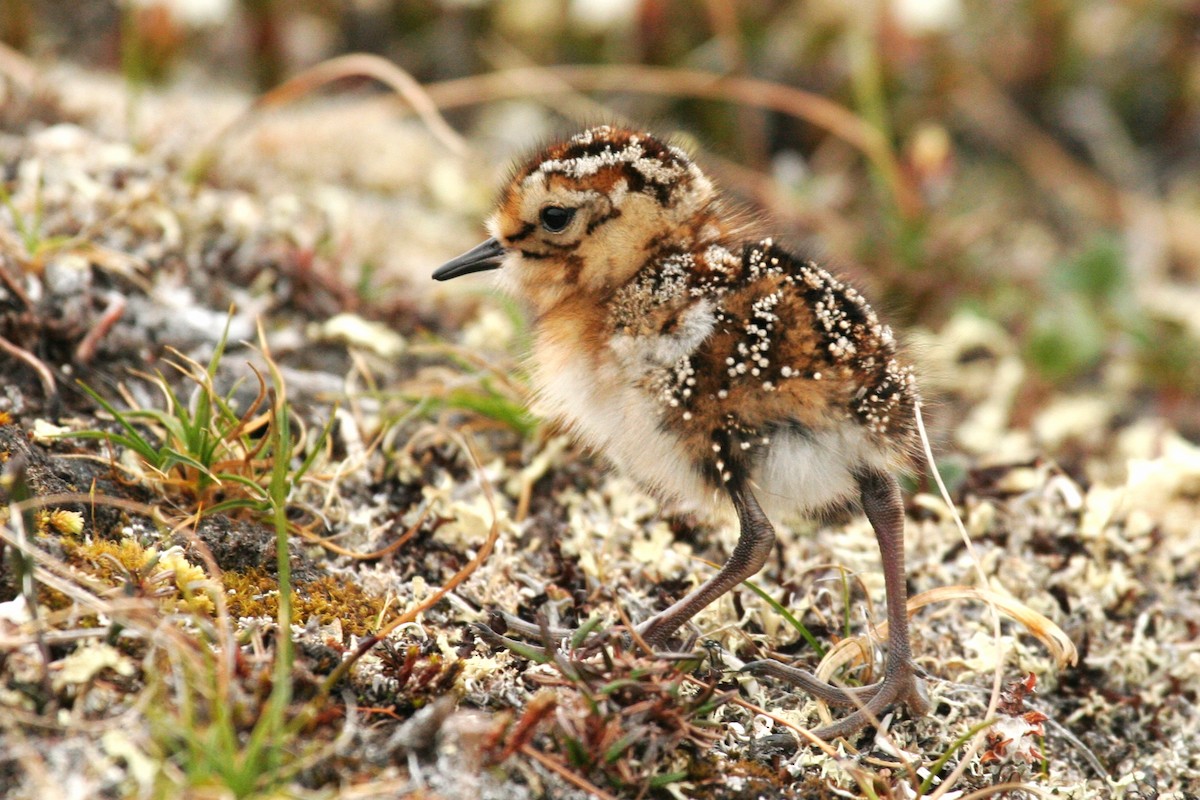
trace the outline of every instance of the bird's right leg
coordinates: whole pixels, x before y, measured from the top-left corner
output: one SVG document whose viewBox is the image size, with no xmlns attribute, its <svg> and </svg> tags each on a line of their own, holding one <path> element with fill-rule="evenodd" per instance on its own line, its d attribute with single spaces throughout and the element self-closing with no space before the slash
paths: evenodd
<svg viewBox="0 0 1200 800">
<path fill-rule="evenodd" d="M 907 613 L 907 595 L 903 541 L 904 519 L 903 505 L 899 487 L 894 477 L 877 471 L 868 471 L 857 476 L 863 509 L 876 534 L 884 572 L 888 622 L 888 654 L 884 680 L 871 686 L 843 689 L 827 684 L 806 671 L 771 661 L 761 661 L 746 665 L 745 670 L 757 675 L 773 675 L 794 684 L 827 702 L 858 707 L 851 715 L 813 732 L 826 740 L 855 733 L 880 717 L 888 707 L 901 701 L 915 714 L 925 714 L 930 706 L 922 684 L 917 676 L 911 653 Z"/>
</svg>

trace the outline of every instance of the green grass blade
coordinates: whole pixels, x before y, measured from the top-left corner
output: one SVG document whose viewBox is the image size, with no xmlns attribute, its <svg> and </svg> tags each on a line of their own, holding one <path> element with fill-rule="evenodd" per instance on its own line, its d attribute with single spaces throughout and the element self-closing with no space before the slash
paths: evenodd
<svg viewBox="0 0 1200 800">
<path fill-rule="evenodd" d="M 581 646 L 586 639 L 598 626 L 603 618 L 597 614 L 593 614 L 571 635 L 570 644 L 571 649 L 576 649 Z"/>
<path fill-rule="evenodd" d="M 310 451 L 294 474 L 292 479 L 293 485 L 299 482 L 307 472 L 314 462 L 316 457 L 321 451 L 330 434 L 337 419 L 336 415 L 340 405 L 336 403 L 331 412 L 330 417 Z"/>
<path fill-rule="evenodd" d="M 659 788 L 688 779 L 689 773 L 685 771 L 680 771 L 651 777 L 648 784 L 651 788 Z"/>
<path fill-rule="evenodd" d="M 119 411 L 115 407 L 82 381 L 77 381 L 78 385 L 111 416 L 125 430 L 128 437 L 127 444 L 152 466 L 158 468 L 160 459 L 156 448 L 130 423 L 125 414 Z"/>
<path fill-rule="evenodd" d="M 756 594 L 778 614 L 793 627 L 815 652 L 819 658 L 823 658 L 825 654 L 825 649 L 803 623 L 779 602 L 772 597 L 764 590 L 752 581 L 747 580 L 742 583 Z"/>
<path fill-rule="evenodd" d="M 189 455 L 172 448 L 165 448 L 160 451 L 161 468 L 164 472 L 180 464 L 194 468 L 203 475 L 213 481 L 217 480 L 216 476 L 206 465 Z"/>
<path fill-rule="evenodd" d="M 995 724 L 995 718 L 980 722 L 955 740 L 949 748 L 930 766 L 928 775 L 922 782 L 917 792 L 918 798 L 926 795 L 933 786 L 933 782 L 952 756 L 958 751 L 979 732 Z"/>
<path fill-rule="evenodd" d="M 628 734 L 615 741 L 605 752 L 603 758 L 605 762 L 611 764 L 617 761 L 621 756 L 639 737 L 633 734 Z"/>
</svg>

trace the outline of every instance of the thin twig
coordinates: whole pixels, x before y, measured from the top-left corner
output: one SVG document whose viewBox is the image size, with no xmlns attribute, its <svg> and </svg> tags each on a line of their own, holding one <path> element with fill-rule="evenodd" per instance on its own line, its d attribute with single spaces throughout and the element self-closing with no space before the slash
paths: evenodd
<svg viewBox="0 0 1200 800">
<path fill-rule="evenodd" d="M 500 530 L 499 515 L 496 508 L 494 491 L 475 450 L 469 440 L 450 432 L 450 437 L 468 454 L 474 466 L 486 500 L 492 513 L 492 523 L 487 536 L 475 557 L 423 602 L 391 621 L 374 634 L 365 638 L 351 655 L 346 658 L 327 678 L 321 688 L 321 693 L 327 695 L 337 683 L 345 677 L 354 664 L 397 628 L 413 622 L 421 615 L 433 607 L 477 570 L 489 556 L 499 536 Z"/>
<path fill-rule="evenodd" d="M 742 77 L 748 74 L 748 61 L 738 22 L 738 4 L 722 0 L 705 0 L 703 4 L 722 60 L 729 74 Z M 767 161 L 767 140 L 764 115 L 744 106 L 738 105 L 734 109 L 743 157 L 746 162 L 757 168 L 763 167 Z"/>
<path fill-rule="evenodd" d="M 981 800 L 988 797 L 999 796 L 1006 796 L 1005 792 L 1024 792 L 1044 798 L 1054 798 L 1058 796 L 1057 790 L 1051 791 L 1027 782 L 1006 782 L 982 788 L 960 797 L 959 800 Z"/>
<path fill-rule="evenodd" d="M 0 249 L 0 279 L 8 290 L 17 298 L 25 309 L 33 310 L 34 306 L 33 302 L 19 280 L 10 273 L 6 265 L 8 259 L 4 250 Z M 0 228 L 0 247 L 9 244 L 6 240 L 7 234 Z M 13 260 L 17 260 L 14 256 Z"/>
<path fill-rule="evenodd" d="M 58 710 L 57 697 L 52 687 L 49 671 L 52 658 L 50 648 L 42 635 L 43 629 L 38 620 L 42 613 L 39 601 L 37 571 L 29 554 L 34 547 L 31 543 L 36 530 L 35 515 L 30 508 L 17 508 L 19 504 L 31 496 L 27 470 L 29 463 L 24 455 L 12 459 L 6 467 L 5 486 L 7 493 L 15 502 L 10 503 L 7 526 L 12 529 L 14 538 L 12 545 L 17 554 L 12 561 L 14 577 L 18 583 L 17 587 L 24 600 L 30 621 L 34 623 L 35 646 L 40 656 L 39 682 L 43 701 L 52 710 Z"/>
<path fill-rule="evenodd" d="M 417 520 L 395 541 L 375 551 L 364 553 L 342 547 L 326 537 L 321 537 L 302 529 L 298 529 L 301 536 L 307 541 L 320 546 L 332 552 L 357 561 L 377 560 L 386 556 L 401 548 L 417 534 L 421 526 L 429 517 L 432 506 L 427 505 L 423 510 Z"/>
<path fill-rule="evenodd" d="M 80 364 L 86 365 L 90 363 L 94 357 L 100 341 L 107 335 L 116 324 L 124 313 L 127 303 L 124 296 L 113 292 L 107 306 L 100 316 L 77 346 L 74 355 L 75 361 Z"/>
<path fill-rule="evenodd" d="M 927 464 L 943 499 L 946 503 L 956 527 L 964 543 L 982 587 L 988 588 L 990 583 L 964 524 L 937 467 L 930 442 L 924 425 L 920 401 L 914 406 L 914 416 Z M 994 719 L 1000 699 L 1002 686 L 1003 654 L 1000 613 L 997 603 L 985 596 L 985 602 L 991 614 L 994 641 L 997 655 L 993 676 L 993 683 L 984 719 Z M 985 743 L 987 728 L 976 733 L 953 771 L 931 796 L 929 800 L 938 800 L 946 795 L 962 776 L 974 756 Z"/>
<path fill-rule="evenodd" d="M 38 81 L 39 74 L 34 62 L 18 51 L 0 41 L 0 72 L 6 75 L 26 90 L 32 90 Z"/>
<path fill-rule="evenodd" d="M 799 736 L 831 757 L 838 758 L 839 754 L 830 743 L 816 736 L 809 729 L 803 728 L 757 705 L 738 697 L 731 697 L 730 702 L 743 708 L 754 714 L 770 719 L 777 724 L 792 730 Z M 706 687 L 703 682 L 687 674 L 685 680 L 699 687 Z M 847 743 L 850 750 L 854 753 L 854 748 Z"/>
<path fill-rule="evenodd" d="M 337 57 L 320 63 L 291 78 L 260 96 L 251 105 L 218 131 L 193 164 L 192 173 L 203 172 L 214 159 L 220 147 L 230 135 L 248 125 L 260 111 L 285 105 L 309 94 L 322 86 L 344 78 L 357 77 L 370 77 L 386 85 L 403 98 L 434 136 L 453 153 L 460 156 L 465 155 L 469 148 L 465 141 L 446 121 L 423 87 L 408 73 L 390 61 L 372 54 L 359 53 Z"/>
<path fill-rule="evenodd" d="M 982 137 L 1021 166 L 1033 181 L 1080 215 L 1108 224 L 1119 224 L 1140 208 L 1150 207 L 1166 219 L 1165 233 L 1174 251 L 1193 260 L 1200 257 L 1200 218 L 1194 210 L 1177 203 L 1164 202 L 1143 192 L 1122 190 L 1094 171 L 1064 148 L 1061 143 L 1039 126 L 990 79 L 979 70 L 972 70 L 967 62 L 960 62 L 967 75 L 958 89 L 949 95 L 953 108 L 971 132 Z"/>
<path fill-rule="evenodd" d="M 571 771 L 564 765 L 538 750 L 529 744 L 524 744 L 519 749 L 521 753 L 535 760 L 546 768 L 554 772 L 577 788 L 605 800 L 616 800 L 615 796 L 604 791 L 582 777 Z"/>
</svg>

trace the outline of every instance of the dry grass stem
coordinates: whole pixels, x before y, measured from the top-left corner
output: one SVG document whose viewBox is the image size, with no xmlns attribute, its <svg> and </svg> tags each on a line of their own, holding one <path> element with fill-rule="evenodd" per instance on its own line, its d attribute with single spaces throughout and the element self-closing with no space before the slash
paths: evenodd
<svg viewBox="0 0 1200 800">
<path fill-rule="evenodd" d="M 848 109 L 824 97 L 791 87 L 758 79 L 734 77 L 700 71 L 624 65 L 519 68 L 430 84 L 426 88 L 429 97 L 441 110 L 504 99 L 562 93 L 566 82 L 572 91 L 610 91 L 710 99 L 768 109 L 799 118 L 826 130 L 860 150 L 880 171 L 901 213 L 907 218 L 919 216 L 923 203 L 899 167 L 890 144 L 882 134 Z"/>
<path fill-rule="evenodd" d="M 604 791 L 577 774 L 571 771 L 568 767 L 557 760 L 538 750 L 530 744 L 526 743 L 520 746 L 520 752 L 558 775 L 577 788 L 603 800 L 617 800 L 615 796 Z"/>
</svg>

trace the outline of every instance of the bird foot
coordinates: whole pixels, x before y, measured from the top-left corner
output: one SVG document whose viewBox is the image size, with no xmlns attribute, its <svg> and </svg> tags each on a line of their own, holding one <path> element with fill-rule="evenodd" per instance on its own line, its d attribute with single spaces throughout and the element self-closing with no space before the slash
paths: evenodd
<svg viewBox="0 0 1200 800">
<path fill-rule="evenodd" d="M 551 660 L 560 643 L 566 639 L 574 639 L 576 631 L 550 626 L 544 616 L 539 613 L 537 622 L 529 622 L 506 612 L 492 611 L 487 622 L 473 622 L 470 626 L 478 638 L 493 648 L 506 649 L 516 654 L 539 663 L 545 663 Z"/>
<path fill-rule="evenodd" d="M 790 683 L 830 705 L 860 707 L 873 697 L 880 689 L 882 682 L 862 687 L 840 687 L 818 678 L 811 672 L 772 660 L 767 659 L 747 663 L 741 668 L 740 672 L 758 677 L 771 677 Z"/>
<path fill-rule="evenodd" d="M 588 654 L 610 640 L 612 629 L 601 628 L 599 617 L 590 618 L 581 627 L 574 629 L 551 626 L 542 614 L 538 613 L 536 622 L 530 622 L 504 611 L 492 611 L 487 623 L 472 623 L 471 627 L 480 639 L 492 647 L 507 649 L 523 657 L 542 663 L 552 660 L 556 651 L 566 642 L 570 650 Z"/>
<path fill-rule="evenodd" d="M 680 640 L 670 635 L 673 629 L 662 624 L 661 613 L 637 625 L 632 631 L 622 626 L 603 627 L 599 616 L 590 617 L 577 629 L 551 627 L 540 613 L 536 622 L 529 622 L 506 612 L 493 610 L 487 623 L 472 623 L 471 627 L 479 639 L 494 648 L 506 649 L 532 661 L 544 663 L 558 659 L 564 646 L 574 656 L 593 656 L 604 646 L 616 642 L 623 652 L 640 652 L 661 660 L 686 663 L 709 656 L 709 648 L 696 649 L 697 637 L 693 634 Z"/>
<path fill-rule="evenodd" d="M 828 704 L 854 707 L 858 709 L 847 716 L 812 732 L 818 737 L 827 740 L 850 735 L 876 722 L 888 708 L 896 704 L 904 704 L 913 715 L 925 715 L 930 707 L 923 680 L 916 675 L 914 665 L 909 661 L 889 670 L 884 680 L 868 686 L 842 688 L 821 680 L 810 672 L 769 660 L 747 663 L 741 671 L 757 676 L 774 677 L 793 684 Z"/>
</svg>

